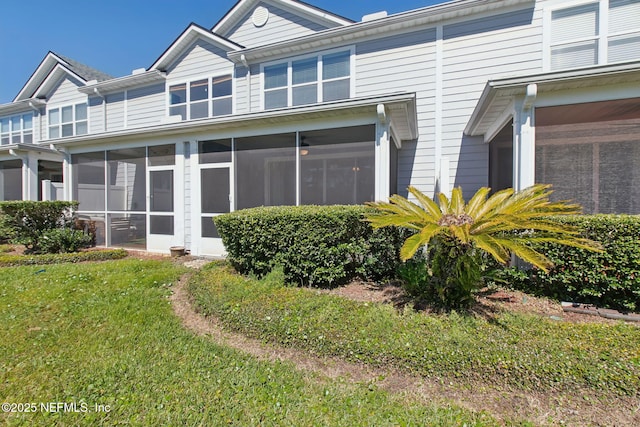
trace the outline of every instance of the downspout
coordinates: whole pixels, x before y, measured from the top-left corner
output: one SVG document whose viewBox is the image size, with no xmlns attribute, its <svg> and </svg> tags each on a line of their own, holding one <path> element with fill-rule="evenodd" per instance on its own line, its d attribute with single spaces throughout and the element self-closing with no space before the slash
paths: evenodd
<svg viewBox="0 0 640 427">
<path fill-rule="evenodd" d="M 245 66 L 247 70 L 246 75 L 247 88 L 248 100 L 248 112 L 251 112 L 252 108 L 251 109 L 252 104 L 251 91 L 251 73 L 249 64 L 246 58 L 245 54 L 241 54 L 240 59 L 241 63 Z"/>
</svg>

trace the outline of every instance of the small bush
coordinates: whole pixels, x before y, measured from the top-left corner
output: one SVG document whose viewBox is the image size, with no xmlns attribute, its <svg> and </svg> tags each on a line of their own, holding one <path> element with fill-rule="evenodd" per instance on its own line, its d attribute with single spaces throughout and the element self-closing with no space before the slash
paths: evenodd
<svg viewBox="0 0 640 427">
<path fill-rule="evenodd" d="M 57 228 L 44 231 L 41 235 L 39 241 L 39 248 L 42 253 L 50 253 L 48 254 L 61 253 L 77 252 L 81 249 L 91 247 L 94 238 L 89 234 L 85 234 L 83 231 L 66 228 Z"/>
<path fill-rule="evenodd" d="M 553 219 L 558 222 L 580 228 L 584 237 L 600 242 L 605 249 L 601 254 L 577 248 L 559 246 L 551 244 L 539 244 L 537 247 L 556 264 L 548 273 L 540 270 L 530 270 L 525 280 L 518 280 L 518 276 L 511 275 L 513 286 L 527 292 L 560 300 L 594 304 L 603 307 L 635 311 L 640 310 L 640 216 L 618 215 L 584 215 Z"/>
<path fill-rule="evenodd" d="M 399 264 L 399 249 L 404 239 L 400 230 L 396 228 L 373 230 L 369 224 L 363 221 L 364 214 L 373 209 L 362 206 L 299 206 L 295 207 L 263 207 L 243 210 L 215 217 L 215 224 L 222 238 L 231 262 L 237 270 L 244 274 L 251 274 L 262 277 L 278 265 L 282 266 L 286 281 L 306 286 L 334 286 L 345 283 L 356 277 L 375 279 L 393 276 Z"/>
<path fill-rule="evenodd" d="M 105 250 L 69 253 L 33 255 L 20 255 L 0 254 L 0 267 L 6 267 L 28 265 L 41 265 L 65 263 L 73 263 L 91 261 L 102 261 L 119 259 L 124 258 L 128 255 L 127 251 L 123 249 L 111 249 Z"/>
<path fill-rule="evenodd" d="M 10 201 L 8 202 L 0 202 L 0 229 L 6 230 L 13 243 L 23 244 L 29 252 L 39 252 L 41 235 L 47 230 L 63 227 L 70 227 L 73 222 L 73 215 L 78 206 L 78 202 L 72 201 Z"/>
</svg>

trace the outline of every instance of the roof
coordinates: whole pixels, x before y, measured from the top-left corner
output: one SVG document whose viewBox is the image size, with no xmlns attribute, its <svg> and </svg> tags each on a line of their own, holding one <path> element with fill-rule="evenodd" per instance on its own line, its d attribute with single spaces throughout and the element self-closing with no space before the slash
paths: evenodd
<svg viewBox="0 0 640 427">
<path fill-rule="evenodd" d="M 32 98 L 41 85 L 48 79 L 52 72 L 62 70 L 86 82 L 92 80 L 103 81 L 114 78 L 111 76 L 67 57 L 62 56 L 50 51 L 49 51 L 15 98 L 14 102 Z"/>
<path fill-rule="evenodd" d="M 582 88 L 593 88 L 598 86 L 637 82 L 640 83 L 640 61 L 635 61 L 617 64 L 594 66 L 571 70 L 547 72 L 507 78 L 497 79 L 488 81 L 465 129 L 465 134 L 472 136 L 485 135 L 485 141 L 492 139 L 491 130 L 499 130 L 500 123 L 510 118 L 514 97 L 526 95 L 528 85 L 536 84 L 537 94 L 562 90 L 576 90 Z"/>
<path fill-rule="evenodd" d="M 189 46 L 198 38 L 204 38 L 210 42 L 230 51 L 241 50 L 243 46 L 212 32 L 197 24 L 191 22 L 185 29 L 176 39 L 160 56 L 149 68 L 149 70 L 159 70 L 163 71 Z"/>
<path fill-rule="evenodd" d="M 96 80 L 99 82 L 112 79 L 115 77 L 94 68 L 88 66 L 72 59 L 68 57 L 53 53 L 57 56 L 66 62 L 68 67 L 75 73 L 80 76 L 87 81 Z"/>
</svg>

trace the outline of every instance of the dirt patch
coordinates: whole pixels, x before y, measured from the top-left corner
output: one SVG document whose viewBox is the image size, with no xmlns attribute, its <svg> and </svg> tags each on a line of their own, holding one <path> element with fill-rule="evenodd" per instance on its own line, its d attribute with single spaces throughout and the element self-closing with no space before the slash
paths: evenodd
<svg viewBox="0 0 640 427">
<path fill-rule="evenodd" d="M 587 314 L 565 312 L 559 303 L 549 299 L 535 297 L 516 290 L 494 289 L 487 288 L 480 291 L 476 299 L 476 304 L 472 307 L 471 312 L 478 316 L 493 318 L 503 311 L 525 314 L 531 314 L 557 321 L 576 323 L 592 323 L 615 324 L 619 321 Z M 363 302 L 375 302 L 392 304 L 401 310 L 408 304 L 412 304 L 399 284 L 394 282 L 379 284 L 372 282 L 354 281 L 346 285 L 333 289 L 313 290 L 317 292 L 325 293 Z"/>
<path fill-rule="evenodd" d="M 410 400 L 430 405 L 446 406 L 452 404 L 477 412 L 484 411 L 499 419 L 506 420 L 529 420 L 537 425 L 614 426 L 640 426 L 640 402 L 631 398 L 612 398 L 604 399 L 592 390 L 576 390 L 572 393 L 540 393 L 496 387 L 488 378 L 486 383 L 463 384 L 452 378 L 427 378 L 407 374 L 391 369 L 380 369 L 331 357 L 315 357 L 303 351 L 267 344 L 240 334 L 225 331 L 215 318 L 203 317 L 194 310 L 185 287 L 190 275 L 185 275 L 173 288 L 172 302 L 174 310 L 185 326 L 196 334 L 208 336 L 217 343 L 249 354 L 260 360 L 288 362 L 304 373 L 311 373 L 332 379 L 342 378 L 348 381 L 368 384 Z M 345 287 L 328 292 L 363 301 L 389 302 L 398 297 L 397 290 L 384 287 L 379 288 L 365 283 L 354 283 Z M 317 377 L 309 375 L 308 381 L 318 381 Z M 518 297 L 518 293 L 508 296 Z"/>
</svg>

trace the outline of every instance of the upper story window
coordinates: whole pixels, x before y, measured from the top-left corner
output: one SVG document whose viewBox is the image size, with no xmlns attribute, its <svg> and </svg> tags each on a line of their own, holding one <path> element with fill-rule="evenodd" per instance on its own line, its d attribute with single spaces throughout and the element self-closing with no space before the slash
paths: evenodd
<svg viewBox="0 0 640 427">
<path fill-rule="evenodd" d="M 33 113 L 24 113 L 26 114 L 17 115 L 0 119 L 0 143 L 3 145 L 25 143 L 33 143 Z"/>
<path fill-rule="evenodd" d="M 177 115 L 181 116 L 183 120 L 190 120 L 194 119 L 227 115 L 232 114 L 233 107 L 232 106 L 232 75 L 222 76 L 204 79 L 173 85 L 169 87 L 169 115 Z"/>
<path fill-rule="evenodd" d="M 310 104 L 344 99 L 348 99 L 351 95 L 351 50 L 342 51 L 329 53 L 267 65 L 263 69 L 264 109 L 269 109 Z"/>
<path fill-rule="evenodd" d="M 551 11 L 550 24 L 550 69 L 554 70 L 617 62 L 636 59 L 640 59 L 640 0 L 603 0 L 599 2 L 589 2 L 566 8 Z"/>
<path fill-rule="evenodd" d="M 88 133 L 87 104 L 85 103 L 78 104 L 51 109 L 48 110 L 48 130 L 50 139 L 80 135 L 84 135 Z"/>
</svg>

